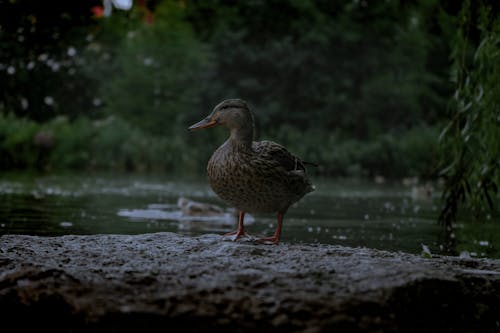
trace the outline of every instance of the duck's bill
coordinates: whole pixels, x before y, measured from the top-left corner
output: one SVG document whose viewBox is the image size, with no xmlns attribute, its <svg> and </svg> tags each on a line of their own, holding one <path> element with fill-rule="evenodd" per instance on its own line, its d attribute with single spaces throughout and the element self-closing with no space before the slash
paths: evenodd
<svg viewBox="0 0 500 333">
<path fill-rule="evenodd" d="M 217 125 L 217 121 L 209 118 L 206 118 L 194 124 L 189 127 L 188 130 L 192 131 L 201 129 L 213 127 L 213 126 Z"/>
</svg>

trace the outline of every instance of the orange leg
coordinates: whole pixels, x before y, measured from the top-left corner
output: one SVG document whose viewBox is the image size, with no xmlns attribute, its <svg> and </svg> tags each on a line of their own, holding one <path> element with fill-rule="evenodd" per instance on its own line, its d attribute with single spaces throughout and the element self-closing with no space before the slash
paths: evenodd
<svg viewBox="0 0 500 333">
<path fill-rule="evenodd" d="M 225 236 L 234 236 L 233 242 L 234 241 L 235 241 L 241 237 L 245 237 L 250 236 L 245 232 L 244 228 L 244 224 L 243 224 L 245 213 L 242 211 L 239 212 L 239 217 L 238 226 L 237 230 L 231 232 L 224 235 Z"/>
<path fill-rule="evenodd" d="M 258 239 L 256 242 L 261 243 L 266 243 L 277 244 L 279 243 L 282 225 L 283 220 L 284 216 L 284 213 L 278 213 L 277 220 L 278 220 L 277 225 L 277 227 L 273 236 Z"/>
</svg>

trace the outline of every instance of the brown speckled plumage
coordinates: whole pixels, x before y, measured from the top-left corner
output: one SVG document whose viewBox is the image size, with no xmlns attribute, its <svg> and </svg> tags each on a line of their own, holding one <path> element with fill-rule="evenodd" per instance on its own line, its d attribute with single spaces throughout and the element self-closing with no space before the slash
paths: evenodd
<svg viewBox="0 0 500 333">
<path fill-rule="evenodd" d="M 281 219 L 289 207 L 314 189 L 306 174 L 304 163 L 282 146 L 270 141 L 253 142 L 254 130 L 253 116 L 244 101 L 237 99 L 229 99 L 220 103 L 207 118 L 189 128 L 194 129 L 223 125 L 229 128 L 231 134 L 228 140 L 214 152 L 208 163 L 207 170 L 209 182 L 215 193 L 222 199 L 242 212 L 257 213 L 276 213 L 281 214 Z M 270 240 L 274 243 L 279 242 L 279 233 L 277 229 L 277 239 Z M 240 223 L 243 230 L 242 216 Z M 279 229 L 281 228 L 280 216 L 279 219 Z"/>
</svg>

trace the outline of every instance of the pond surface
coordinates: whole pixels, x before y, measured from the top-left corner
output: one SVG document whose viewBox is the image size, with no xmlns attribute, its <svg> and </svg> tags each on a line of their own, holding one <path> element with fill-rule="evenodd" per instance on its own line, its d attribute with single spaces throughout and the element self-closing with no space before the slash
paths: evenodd
<svg viewBox="0 0 500 333">
<path fill-rule="evenodd" d="M 69 234 L 134 234 L 169 231 L 187 235 L 198 235 L 206 233 L 222 234 L 233 230 L 237 224 L 235 214 L 218 199 L 208 186 L 205 179 L 185 179 L 149 176 L 123 175 L 89 175 L 37 176 L 8 174 L 0 176 L 0 234 L 22 234 L 51 236 Z M 453 235 L 456 245 L 449 251 L 444 245 L 447 239 L 442 227 L 436 223 L 439 209 L 439 193 L 425 193 L 415 186 L 396 183 L 377 184 L 353 180 L 343 180 L 315 179 L 317 190 L 305 197 L 286 213 L 282 234 L 282 241 L 292 243 L 320 243 L 372 248 L 421 254 L 424 244 L 435 254 L 458 254 L 482 257 L 500 257 L 498 252 L 500 228 L 498 223 L 471 224 L 459 223 Z M 199 202 L 217 205 L 224 209 L 224 213 L 213 216 L 194 216 L 182 212 L 177 202 L 182 197 Z M 271 236 L 276 225 L 275 216 L 269 215 L 247 216 L 247 231 L 254 236 Z"/>
</svg>

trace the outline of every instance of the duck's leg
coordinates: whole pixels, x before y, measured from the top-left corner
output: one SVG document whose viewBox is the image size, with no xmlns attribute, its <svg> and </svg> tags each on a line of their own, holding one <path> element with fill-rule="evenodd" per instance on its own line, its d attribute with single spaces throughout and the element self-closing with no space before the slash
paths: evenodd
<svg viewBox="0 0 500 333">
<path fill-rule="evenodd" d="M 269 237 L 261 238 L 257 240 L 256 241 L 256 242 L 261 243 L 266 243 L 277 244 L 279 243 L 282 225 L 283 220 L 284 216 L 284 213 L 278 213 L 277 220 L 277 227 L 273 236 Z"/>
<path fill-rule="evenodd" d="M 242 211 L 239 212 L 239 217 L 238 226 L 237 230 L 231 232 L 224 235 L 225 236 L 234 236 L 233 241 L 235 241 L 241 237 L 248 237 L 249 235 L 245 232 L 244 227 L 244 222 L 243 224 L 245 213 Z"/>
</svg>

